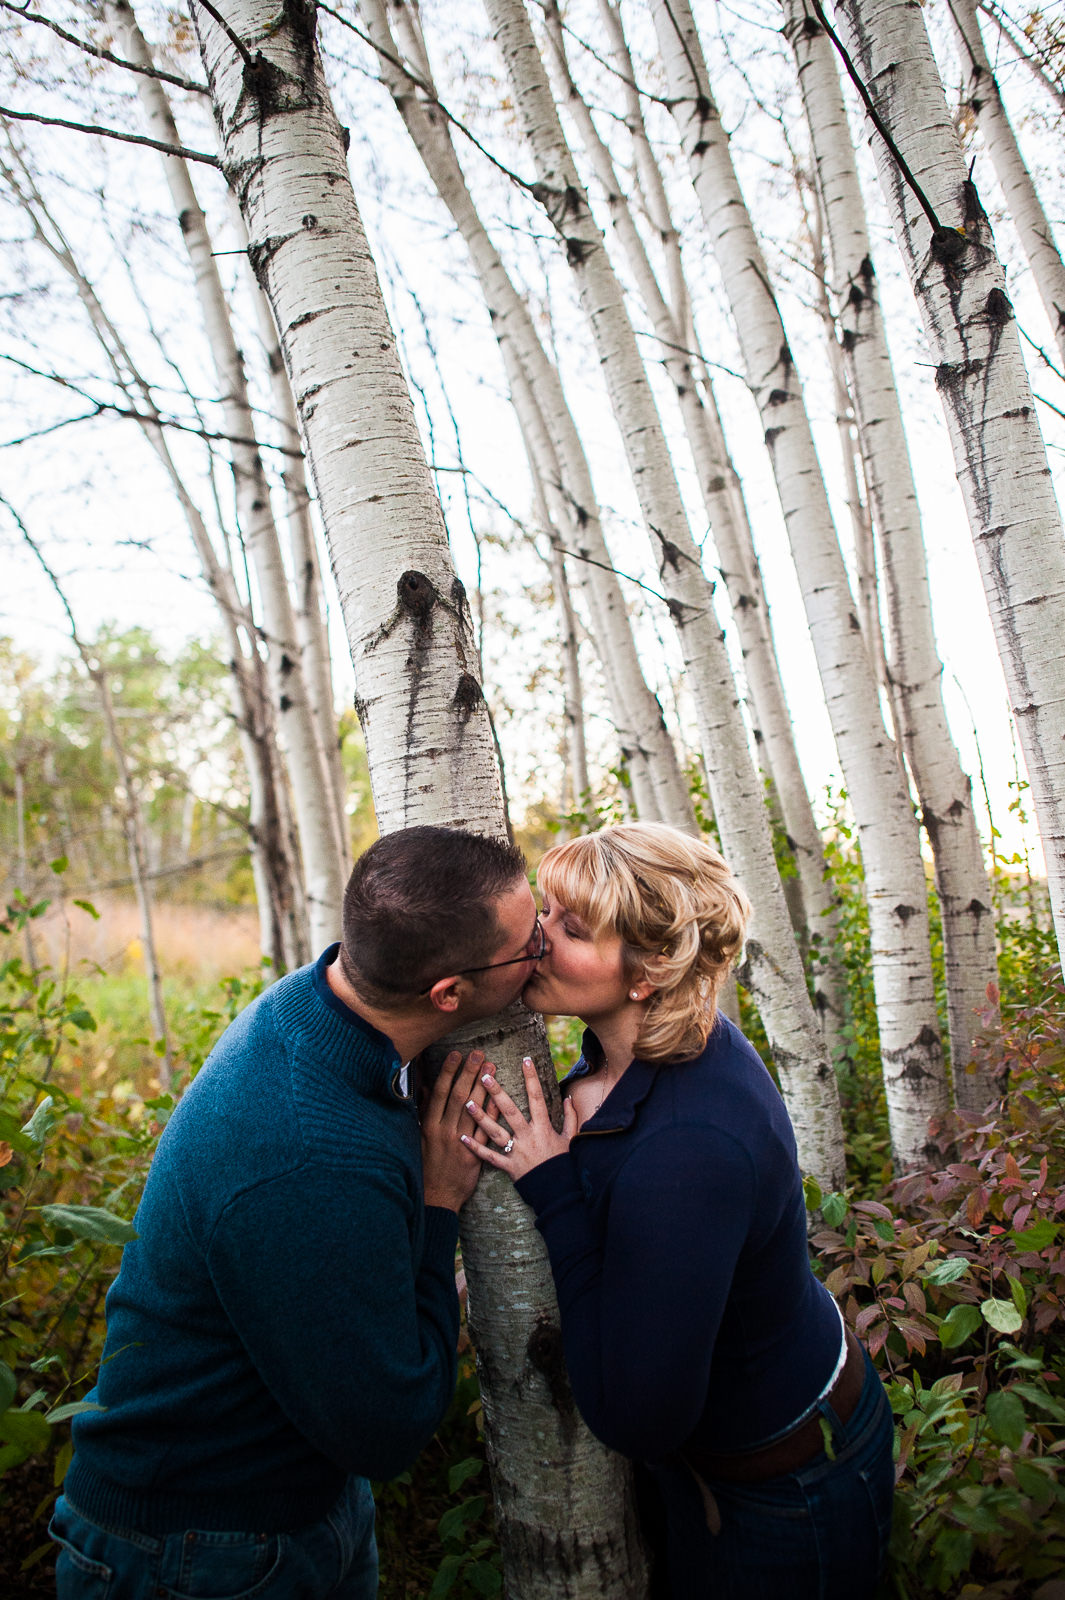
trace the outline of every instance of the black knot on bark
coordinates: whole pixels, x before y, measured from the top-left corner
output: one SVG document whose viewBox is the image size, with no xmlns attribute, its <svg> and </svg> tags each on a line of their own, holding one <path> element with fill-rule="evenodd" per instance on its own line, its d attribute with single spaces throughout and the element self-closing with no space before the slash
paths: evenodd
<svg viewBox="0 0 1065 1600">
<path fill-rule="evenodd" d="M 436 590 L 430 579 L 416 570 L 408 570 L 403 573 L 397 583 L 397 592 L 400 604 L 421 620 L 427 618 L 437 600 Z"/>
<path fill-rule="evenodd" d="M 841 341 L 842 347 L 845 352 L 849 353 L 853 351 L 857 342 L 857 335 L 854 329 L 847 328 L 843 330 Z"/>
<path fill-rule="evenodd" d="M 467 672 L 460 675 L 452 703 L 465 723 L 472 712 L 483 700 L 482 689 L 476 678 Z"/>
<path fill-rule="evenodd" d="M 279 669 L 282 676 L 286 676 L 293 671 L 295 664 L 291 658 L 285 653 L 283 653 L 279 663 Z"/>
<path fill-rule="evenodd" d="M 922 1046 L 928 1048 L 938 1046 L 939 1040 L 937 1033 L 930 1025 L 927 1024 L 922 1027 L 917 1039 L 917 1043 Z"/>
<path fill-rule="evenodd" d="M 308 213 L 301 218 L 301 226 L 306 230 L 313 230 L 317 225 L 317 217 L 313 214 Z"/>
<path fill-rule="evenodd" d="M 866 297 L 866 293 L 861 289 L 857 283 L 852 283 L 849 290 L 847 298 L 849 304 L 853 307 L 858 307 L 862 305 Z"/>
<path fill-rule="evenodd" d="M 986 315 L 990 321 L 998 325 L 1003 325 L 1012 320 L 1014 314 L 1010 300 L 1000 288 L 995 287 L 989 292 L 985 305 Z"/>
<path fill-rule="evenodd" d="M 950 262 L 956 260 L 968 246 L 969 242 L 963 231 L 950 227 L 940 226 L 933 231 L 931 242 L 931 251 L 934 258 L 942 262 Z"/>
<path fill-rule="evenodd" d="M 547 1383 L 553 1405 L 561 1415 L 571 1415 L 575 1407 L 566 1371 L 560 1329 L 541 1312 L 537 1317 L 527 1344 L 526 1354 L 531 1366 L 543 1376 Z"/>
<path fill-rule="evenodd" d="M 875 269 L 870 256 L 866 255 L 861 262 L 859 270 L 862 277 L 866 283 L 870 283 L 875 280 Z"/>
<path fill-rule="evenodd" d="M 895 915 L 897 915 L 904 924 L 916 913 L 916 908 L 905 904 L 899 904 L 894 909 Z"/>
<path fill-rule="evenodd" d="M 808 13 L 804 16 L 802 26 L 802 32 L 805 37 L 810 38 L 818 36 L 822 31 L 821 25 L 813 15 Z"/>
<path fill-rule="evenodd" d="M 467 604 L 466 590 L 461 580 L 457 576 L 453 578 L 451 586 L 451 599 L 453 604 L 460 613 Z"/>
<path fill-rule="evenodd" d="M 191 230 L 194 225 L 195 215 L 194 211 L 190 208 L 185 208 L 180 211 L 178 220 L 181 231 L 183 235 L 187 235 Z"/>
<path fill-rule="evenodd" d="M 350 129 L 343 125 L 340 130 L 343 150 L 347 153 L 350 149 L 351 138 Z"/>
<path fill-rule="evenodd" d="M 784 403 L 789 399 L 787 391 L 780 389 L 773 389 L 768 396 L 767 405 L 773 407 Z"/>
<path fill-rule="evenodd" d="M 565 241 L 566 254 L 568 264 L 575 267 L 583 264 L 591 252 L 591 248 L 588 244 L 576 237 L 568 237 Z"/>
</svg>

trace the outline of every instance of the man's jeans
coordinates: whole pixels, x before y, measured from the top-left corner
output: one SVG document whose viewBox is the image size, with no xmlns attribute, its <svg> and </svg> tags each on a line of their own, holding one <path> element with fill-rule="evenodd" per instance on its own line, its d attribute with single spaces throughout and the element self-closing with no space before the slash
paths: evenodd
<svg viewBox="0 0 1065 1600">
<path fill-rule="evenodd" d="M 56 1570 L 58 1600 L 205 1600 L 374 1600 L 378 1592 L 378 1564 L 374 1525 L 374 1505 L 368 1481 L 353 1476 L 327 1518 L 315 1525 L 276 1535 L 189 1530 L 159 1537 L 97 1526 L 60 1495 L 49 1531 L 60 1547 Z"/>
</svg>

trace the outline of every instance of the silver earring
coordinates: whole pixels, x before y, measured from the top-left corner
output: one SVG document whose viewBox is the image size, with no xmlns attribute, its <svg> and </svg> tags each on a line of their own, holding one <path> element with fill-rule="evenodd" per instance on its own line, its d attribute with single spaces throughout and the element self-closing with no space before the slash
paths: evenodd
<svg viewBox="0 0 1065 1600">
<path fill-rule="evenodd" d="M 630 997 L 633 1001 L 637 1001 L 639 998 L 639 994 L 637 990 L 634 989 L 630 991 Z"/>
</svg>

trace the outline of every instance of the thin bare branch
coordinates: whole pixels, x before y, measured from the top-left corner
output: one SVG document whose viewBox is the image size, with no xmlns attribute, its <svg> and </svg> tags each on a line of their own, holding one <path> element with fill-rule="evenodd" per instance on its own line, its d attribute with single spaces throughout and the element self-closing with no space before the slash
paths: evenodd
<svg viewBox="0 0 1065 1600">
<path fill-rule="evenodd" d="M 146 67 L 125 59 L 68 32 L 52 19 L 30 10 L 25 6 L 13 4 L 11 0 L 0 0 L 0 8 L 11 12 L 23 19 L 47 27 L 59 37 L 85 53 L 129 71 L 158 79 L 190 93 L 201 95 L 209 94 L 207 87 L 179 74 L 171 73 L 163 69 Z"/>
<path fill-rule="evenodd" d="M 217 157 L 183 147 L 177 147 L 151 138 L 97 125 L 78 123 L 64 119 L 54 118 L 0 106 L 0 120 L 26 121 L 114 139 L 123 142 L 147 146 L 167 154 L 202 163 L 217 169 L 221 166 Z"/>
</svg>

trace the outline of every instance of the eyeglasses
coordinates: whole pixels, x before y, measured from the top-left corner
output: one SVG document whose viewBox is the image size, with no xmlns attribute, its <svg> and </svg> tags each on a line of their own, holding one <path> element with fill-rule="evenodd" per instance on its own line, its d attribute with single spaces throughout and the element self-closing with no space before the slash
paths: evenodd
<svg viewBox="0 0 1065 1600">
<path fill-rule="evenodd" d="M 540 961 L 545 954 L 546 946 L 546 937 L 538 912 L 533 931 L 526 946 L 536 943 L 536 949 L 531 954 L 528 949 L 522 955 L 502 961 L 472 968 L 459 969 L 463 975 L 504 967 L 515 964 Z M 422 997 L 430 993 L 431 985 L 419 992 Z"/>
<path fill-rule="evenodd" d="M 543 959 L 546 947 L 546 936 L 538 912 L 536 919 L 533 932 L 527 944 L 535 943 L 537 947 L 533 953 L 529 953 L 528 949 L 520 956 L 506 960 L 472 968 L 462 969 L 463 974 L 473 973 Z"/>
</svg>

